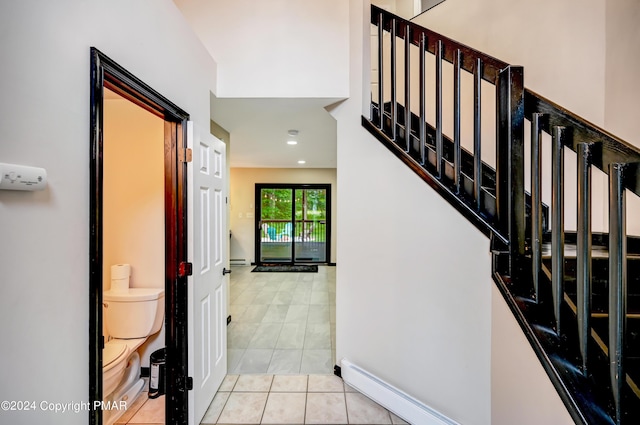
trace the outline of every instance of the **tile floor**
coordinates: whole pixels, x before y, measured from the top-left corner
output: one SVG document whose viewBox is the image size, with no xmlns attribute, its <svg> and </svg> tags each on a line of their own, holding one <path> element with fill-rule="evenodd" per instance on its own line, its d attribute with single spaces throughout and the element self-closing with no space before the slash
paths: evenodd
<svg viewBox="0 0 640 425">
<path fill-rule="evenodd" d="M 334 375 L 228 375 L 225 379 L 204 417 L 201 425 L 220 424 L 365 424 L 369 425 L 386 424 L 407 424 L 401 419 L 343 383 L 342 379 Z"/>
<path fill-rule="evenodd" d="M 252 273 L 253 266 L 234 266 L 230 281 L 230 312 L 232 321 L 228 328 L 228 374 L 251 374 L 258 373 L 281 374 L 332 374 L 335 363 L 335 267 L 319 266 L 319 273 Z"/>
<path fill-rule="evenodd" d="M 148 393 L 144 390 L 138 397 L 127 409 L 125 413 L 121 417 L 116 420 L 115 425 L 124 425 L 128 424 L 145 425 L 165 425 L 165 395 L 154 399 L 148 399 Z"/>
<path fill-rule="evenodd" d="M 335 267 L 319 266 L 319 273 L 252 273 L 253 266 L 234 266 L 230 281 L 230 312 L 232 321 L 228 328 L 228 374 L 203 419 L 202 424 L 405 424 L 401 419 L 344 384 L 333 372 L 335 362 Z M 164 424 L 164 397 L 149 400 L 143 392 L 116 424 Z"/>
<path fill-rule="evenodd" d="M 394 424 L 407 424 L 403 420 L 356 391 L 334 375 L 264 375 L 227 375 L 201 422 L 201 425 L 247 424 L 362 424 L 371 425 Z M 140 425 L 164 425 L 165 407 L 164 396 L 154 399 L 149 399 L 144 391 L 115 425 L 135 424 Z"/>
</svg>

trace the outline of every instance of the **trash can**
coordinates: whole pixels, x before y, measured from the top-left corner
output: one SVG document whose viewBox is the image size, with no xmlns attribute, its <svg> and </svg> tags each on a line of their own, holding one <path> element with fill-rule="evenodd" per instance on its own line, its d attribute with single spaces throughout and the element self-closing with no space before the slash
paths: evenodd
<svg viewBox="0 0 640 425">
<path fill-rule="evenodd" d="M 153 399 L 165 394 L 165 375 L 166 353 L 166 347 L 153 352 L 150 356 L 150 373 L 148 397 Z"/>
</svg>

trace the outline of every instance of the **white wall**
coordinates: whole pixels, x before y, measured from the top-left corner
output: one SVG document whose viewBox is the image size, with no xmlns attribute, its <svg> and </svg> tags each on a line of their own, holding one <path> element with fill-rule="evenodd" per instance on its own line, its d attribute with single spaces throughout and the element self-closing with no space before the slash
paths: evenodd
<svg viewBox="0 0 640 425">
<path fill-rule="evenodd" d="M 640 67 L 640 26 L 637 25 L 640 20 L 640 3 L 633 0 L 609 0 L 606 4 L 606 79 L 605 120 L 606 128 L 613 133 L 640 148 L 640 122 L 637 118 L 637 113 L 640 107 L 640 82 L 637 71 Z"/>
<path fill-rule="evenodd" d="M 640 120 L 638 120 L 638 112 L 640 108 L 640 78 L 638 78 L 638 69 L 640 69 L 640 32 L 640 2 L 633 0 L 611 0 L 607 2 L 606 15 L 606 31 L 607 35 L 606 56 L 605 128 L 609 131 L 637 147 L 640 148 Z M 627 215 L 628 219 L 627 230 L 629 234 L 640 235 L 640 205 L 640 198 L 627 191 Z"/>
<path fill-rule="evenodd" d="M 490 424 L 490 331 L 491 285 L 489 241 L 439 196 L 360 126 L 363 63 L 363 37 L 369 37 L 369 27 L 363 28 L 363 1 L 351 1 L 351 40 L 351 98 L 332 111 L 338 122 L 338 212 L 337 305 L 337 359 L 346 358 L 455 420 L 467 424 Z"/>
<path fill-rule="evenodd" d="M 604 17 L 606 0 L 567 0 L 560 2 L 549 0 L 533 2 L 522 0 L 486 0 L 471 2 L 460 0 L 447 0 L 435 8 L 417 17 L 414 21 L 419 24 L 509 63 L 525 67 L 525 85 L 529 88 L 599 125 L 604 124 L 604 86 L 605 64 L 602 59 L 605 53 L 605 24 Z"/>
<path fill-rule="evenodd" d="M 130 263 L 132 268 L 130 287 L 165 288 L 165 278 L 164 143 L 164 120 L 124 99 L 105 100 L 104 115 L 104 164 L 103 197 L 104 204 L 103 219 L 104 232 L 103 243 L 103 289 L 108 290 L 111 286 L 110 268 L 113 264 Z M 161 331 L 151 336 L 138 350 L 143 367 L 149 367 L 149 355 L 154 351 L 165 346 L 164 324 Z"/>
<path fill-rule="evenodd" d="M 491 360 L 491 425 L 536 425 L 540 424 L 569 425 L 574 423 L 555 389 L 497 287 L 494 284 L 491 294 L 492 301 Z"/>
<path fill-rule="evenodd" d="M 281 169 L 275 168 L 232 168 L 230 182 L 230 228 L 233 233 L 230 255 L 230 259 L 244 259 L 255 263 L 255 183 L 263 183 L 330 184 L 332 193 L 331 206 L 332 221 L 330 262 L 336 263 L 337 201 L 336 169 L 316 169 L 294 168 Z M 253 215 L 247 218 L 247 213 Z"/>
<path fill-rule="evenodd" d="M 150 0 L 95 2 L 64 0 L 53 2 L 32 0 L 17 2 L 0 2 L 0 51 L 2 55 L 0 78 L 4 83 L 0 104 L 0 157 L 3 161 L 44 167 L 48 170 L 49 183 L 46 191 L 27 193 L 1 191 L 0 196 L 1 235 L 4 243 L 0 249 L 0 327 L 3 341 L 0 356 L 4 364 L 0 371 L 0 400 L 33 400 L 65 403 L 87 401 L 89 390 L 89 98 L 90 46 L 95 46 L 189 113 L 194 121 L 208 127 L 210 90 L 214 90 L 216 78 L 215 64 L 172 2 L 165 0 Z M 2 412 L 0 422 L 16 424 L 42 423 L 71 425 L 87 423 L 88 413 L 37 412 Z"/>
<path fill-rule="evenodd" d="M 218 97 L 330 97 L 341 98 L 348 96 L 348 47 L 345 41 L 348 37 L 348 2 L 341 0 L 285 0 L 265 1 L 242 0 L 174 0 L 190 22 L 219 65 Z"/>
<path fill-rule="evenodd" d="M 104 171 L 103 192 L 104 210 L 103 267 L 104 291 L 110 288 L 110 268 L 113 264 L 128 263 L 132 265 L 131 287 L 146 287 L 165 288 L 165 266 L 164 159 L 164 120 L 123 99 L 105 101 L 104 118 Z"/>
</svg>

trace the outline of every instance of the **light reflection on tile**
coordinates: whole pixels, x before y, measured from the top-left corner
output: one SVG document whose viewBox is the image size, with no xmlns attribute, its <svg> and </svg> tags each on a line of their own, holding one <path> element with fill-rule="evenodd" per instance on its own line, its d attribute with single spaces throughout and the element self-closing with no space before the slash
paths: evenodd
<svg viewBox="0 0 640 425">
<path fill-rule="evenodd" d="M 228 329 L 228 372 L 233 373 L 332 373 L 335 362 L 335 311 L 335 267 L 320 266 L 317 273 L 251 273 L 252 267 L 235 265 L 230 279 L 231 295 L 230 311 L 233 319 Z M 250 350 L 272 350 L 270 362 L 266 364 L 268 353 Z M 331 350 L 329 355 L 317 350 Z M 292 363 L 286 364 L 288 358 Z"/>
<path fill-rule="evenodd" d="M 201 422 L 202 425 L 216 424 L 219 417 L 230 395 L 230 392 L 218 392 L 215 396 L 213 400 L 207 410 Z"/>
<path fill-rule="evenodd" d="M 300 373 L 302 354 L 303 350 L 299 349 L 275 349 L 267 371 L 268 373 L 279 374 L 283 374 Z"/>
</svg>

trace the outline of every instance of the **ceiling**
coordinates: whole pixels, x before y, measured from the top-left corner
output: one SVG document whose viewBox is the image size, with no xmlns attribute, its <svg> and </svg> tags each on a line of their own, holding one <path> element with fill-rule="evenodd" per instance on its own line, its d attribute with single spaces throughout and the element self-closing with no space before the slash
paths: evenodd
<svg viewBox="0 0 640 425">
<path fill-rule="evenodd" d="M 218 98 L 211 94 L 211 119 L 231 134 L 231 152 L 230 163 L 231 167 L 274 168 L 336 168 L 336 121 L 324 108 L 335 103 L 340 99 L 323 98 Z M 298 130 L 298 135 L 292 138 L 288 136 L 288 130 Z M 285 142 L 291 139 L 297 140 L 297 145 L 290 145 Z M 305 160 L 306 164 L 298 164 L 298 160 Z"/>
</svg>

